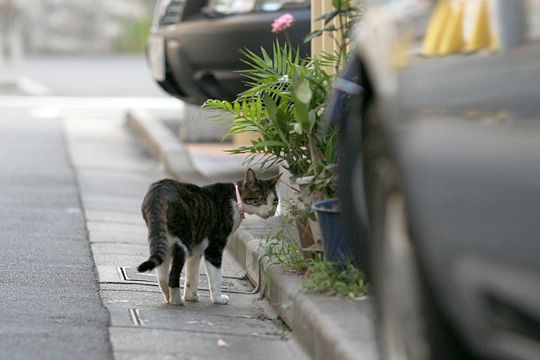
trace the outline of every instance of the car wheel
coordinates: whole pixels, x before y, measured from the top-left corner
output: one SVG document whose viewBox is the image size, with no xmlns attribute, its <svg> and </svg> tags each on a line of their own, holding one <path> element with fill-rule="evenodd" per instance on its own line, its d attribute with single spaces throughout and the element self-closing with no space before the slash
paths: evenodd
<svg viewBox="0 0 540 360">
<path fill-rule="evenodd" d="M 380 198 L 378 204 L 380 208 L 380 216 L 376 216 L 378 224 L 372 229 L 374 238 L 374 266 L 373 270 L 379 323 L 378 328 L 381 353 L 383 359 L 392 360 L 422 360 L 430 358 L 428 347 L 424 331 L 424 315 L 421 310 L 417 267 L 413 248 L 408 229 L 404 197 L 398 190 L 393 181 L 391 165 L 385 161 L 378 163 L 377 171 L 381 173 L 381 182 L 378 190 Z"/>
<path fill-rule="evenodd" d="M 343 224 L 355 265 L 370 278 L 368 241 L 369 235 L 365 205 L 365 198 L 363 181 L 363 171 L 361 151 L 362 137 L 362 105 L 363 97 L 360 95 L 350 96 L 345 110 L 339 123 L 338 160 L 338 167 L 339 173 L 337 190 L 343 209 Z"/>
<path fill-rule="evenodd" d="M 418 245 L 415 241 L 414 231 L 408 211 L 406 198 L 400 186 L 399 173 L 389 154 L 379 127 L 380 121 L 372 119 L 378 114 L 373 102 L 372 109 L 368 113 L 370 124 L 376 124 L 375 129 L 371 127 L 367 142 L 369 150 L 365 158 L 366 166 L 366 178 L 371 236 L 371 265 L 378 320 L 377 327 L 381 358 L 386 360 L 473 359 L 472 355 L 467 352 L 454 328 L 439 309 L 425 278 L 426 273 L 420 260 Z"/>
<path fill-rule="evenodd" d="M 163 81 L 156 81 L 156 82 L 166 93 L 179 99 L 184 99 L 185 95 L 172 78 L 172 74 L 168 73 L 167 72 L 166 79 Z"/>
</svg>

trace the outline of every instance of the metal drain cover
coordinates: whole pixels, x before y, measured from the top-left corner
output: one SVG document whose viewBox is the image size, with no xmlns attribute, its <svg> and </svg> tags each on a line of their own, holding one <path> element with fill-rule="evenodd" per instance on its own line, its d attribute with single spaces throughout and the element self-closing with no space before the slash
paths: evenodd
<svg viewBox="0 0 540 360">
<path fill-rule="evenodd" d="M 118 269 L 123 281 L 131 283 L 137 283 L 157 286 L 157 275 L 153 272 L 149 272 L 141 273 L 137 271 L 135 267 L 119 267 Z M 241 279 L 233 277 L 223 277 L 222 282 L 222 291 L 232 293 L 241 293 L 250 294 L 256 292 L 250 281 L 246 279 Z M 199 290 L 209 290 L 206 274 L 200 274 L 199 285 Z M 184 275 L 182 275 L 180 284 L 184 284 Z"/>
<path fill-rule="evenodd" d="M 140 273 L 133 267 L 120 267 L 119 270 L 122 276 L 125 281 L 143 282 L 150 283 L 157 285 L 157 275 L 153 271 L 151 272 Z"/>
<path fill-rule="evenodd" d="M 148 309 L 130 308 L 128 310 L 129 320 L 122 314 L 122 321 L 130 321 L 130 324 L 126 322 L 125 325 L 129 325 L 148 328 L 213 334 L 275 338 L 281 335 L 281 330 L 274 322 L 255 318 L 241 318 L 190 311 L 174 309 Z"/>
</svg>

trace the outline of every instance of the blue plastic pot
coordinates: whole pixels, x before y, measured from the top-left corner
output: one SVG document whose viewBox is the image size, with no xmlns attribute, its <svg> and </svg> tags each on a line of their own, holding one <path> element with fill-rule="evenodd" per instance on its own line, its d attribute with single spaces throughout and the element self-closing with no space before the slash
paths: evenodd
<svg viewBox="0 0 540 360">
<path fill-rule="evenodd" d="M 321 230 L 325 259 L 328 261 L 341 263 L 351 258 L 351 254 L 346 237 L 346 236 L 341 223 L 341 213 L 338 199 L 329 199 L 317 202 L 312 205 L 312 209 L 316 211 Z"/>
</svg>

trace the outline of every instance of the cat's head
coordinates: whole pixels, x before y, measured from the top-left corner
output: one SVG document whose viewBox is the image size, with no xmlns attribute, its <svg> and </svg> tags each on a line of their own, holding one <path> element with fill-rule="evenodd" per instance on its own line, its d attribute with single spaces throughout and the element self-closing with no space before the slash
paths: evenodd
<svg viewBox="0 0 540 360">
<path fill-rule="evenodd" d="M 244 178 L 241 183 L 240 190 L 241 197 L 244 204 L 245 211 L 249 214 L 255 214 L 263 218 L 267 218 L 274 215 L 276 211 L 278 202 L 278 198 L 276 190 L 276 186 L 281 175 L 280 174 L 269 179 L 259 179 L 251 168 L 246 171 Z"/>
</svg>

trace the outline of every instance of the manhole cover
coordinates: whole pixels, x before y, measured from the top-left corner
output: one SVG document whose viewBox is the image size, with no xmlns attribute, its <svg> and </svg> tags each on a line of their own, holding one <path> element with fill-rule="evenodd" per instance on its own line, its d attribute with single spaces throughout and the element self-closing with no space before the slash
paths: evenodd
<svg viewBox="0 0 540 360">
<path fill-rule="evenodd" d="M 118 267 L 122 280 L 126 282 L 153 285 L 157 286 L 157 275 L 153 272 L 140 273 L 133 267 Z M 222 291 L 232 293 L 241 293 L 250 294 L 255 292 L 255 289 L 249 280 L 243 278 L 231 277 L 226 277 L 224 276 L 222 280 Z M 200 274 L 199 289 L 202 290 L 209 290 L 207 278 L 205 274 Z M 185 283 L 183 273 L 181 279 L 181 284 Z"/>
<path fill-rule="evenodd" d="M 141 273 L 137 271 L 134 267 L 120 267 L 120 272 L 123 278 L 123 280 L 128 281 L 142 282 L 151 283 L 157 285 L 157 275 L 153 272 L 149 272 Z"/>
<path fill-rule="evenodd" d="M 223 334 L 241 336 L 268 337 L 276 337 L 280 335 L 282 330 L 273 321 L 267 321 L 255 318 L 235 317 L 188 311 L 179 311 L 175 309 L 146 309 L 128 308 L 129 320 L 133 325 L 157 329 L 207 333 Z"/>
</svg>

